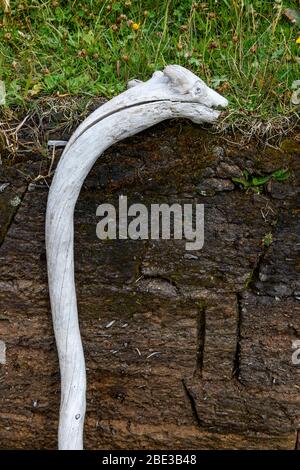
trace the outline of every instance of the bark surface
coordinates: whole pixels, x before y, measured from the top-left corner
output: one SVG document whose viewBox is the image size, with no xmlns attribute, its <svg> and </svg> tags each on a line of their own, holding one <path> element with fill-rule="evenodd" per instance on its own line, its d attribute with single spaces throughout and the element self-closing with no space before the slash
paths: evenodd
<svg viewBox="0 0 300 470">
<path fill-rule="evenodd" d="M 86 358 L 88 387 L 85 432 L 85 449 L 292 449 L 296 447 L 300 413 L 300 366 L 292 364 L 293 342 L 300 339 L 300 275 L 299 165 L 300 147 L 296 141 L 283 141 L 280 150 L 232 144 L 193 125 L 181 122 L 160 125 L 109 149 L 97 163 L 85 182 L 75 211 L 75 270 L 80 322 Z M 59 373 L 48 296 L 44 239 L 44 223 L 49 180 L 32 183 L 33 178 L 48 171 L 43 159 L 38 158 L 0 170 L 0 310 L 0 339 L 6 343 L 6 364 L 0 364 L 0 449 L 55 449 L 59 406 Z M 127 194 L 129 204 L 141 202 L 149 207 L 151 203 L 205 203 L 205 242 L 202 251 L 186 252 L 184 240 L 158 241 L 99 241 L 96 236 L 96 207 L 103 202 L 113 202 L 117 207 L 119 194 Z M 282 183 L 271 179 L 258 194 L 251 189 L 245 192 L 233 179 L 241 177 L 246 167 L 251 175 L 267 175 L 278 169 L 289 168 L 292 177 Z"/>
</svg>

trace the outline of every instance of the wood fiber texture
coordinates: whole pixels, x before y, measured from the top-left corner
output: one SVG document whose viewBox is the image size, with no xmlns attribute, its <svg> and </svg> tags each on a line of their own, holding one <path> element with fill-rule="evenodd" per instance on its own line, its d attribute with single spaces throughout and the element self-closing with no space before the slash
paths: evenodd
<svg viewBox="0 0 300 470">
<path fill-rule="evenodd" d="M 229 144 L 193 125 L 180 122 L 160 125 L 109 149 L 99 160 L 86 180 L 75 210 L 75 270 L 80 322 L 87 368 L 87 410 L 85 428 L 85 448 L 90 449 L 292 449 L 296 446 L 300 404 L 300 368 L 292 363 L 292 342 L 300 338 L 299 175 L 300 147 L 289 151 L 266 150 L 250 145 L 243 148 Z M 52 327 L 47 284 L 44 229 L 48 185 L 39 183 L 28 185 L 30 176 L 37 176 L 42 162 L 34 161 L 0 169 L 0 183 L 11 183 L 0 195 L 1 219 L 0 274 L 0 339 L 6 342 L 7 362 L 0 365 L 0 449 L 55 449 L 57 444 L 60 378 Z M 203 249 L 197 252 L 186 252 L 184 240 L 158 241 L 99 241 L 96 236 L 96 207 L 103 202 L 118 203 L 119 194 L 127 194 L 129 202 L 155 203 L 190 202 L 205 203 L 205 241 Z M 270 181 L 261 194 L 242 190 L 233 180 L 246 168 L 253 174 L 266 174 L 283 167 L 289 168 L 293 175 L 285 182 Z M 272 234 L 272 243 L 267 248 L 262 241 L 267 234 Z M 17 194 L 20 200 L 18 206 L 10 204 Z"/>
</svg>

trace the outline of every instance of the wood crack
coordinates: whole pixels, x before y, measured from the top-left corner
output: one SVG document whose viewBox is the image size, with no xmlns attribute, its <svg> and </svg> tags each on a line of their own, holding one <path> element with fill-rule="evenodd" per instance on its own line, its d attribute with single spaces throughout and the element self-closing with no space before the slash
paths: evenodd
<svg viewBox="0 0 300 470">
<path fill-rule="evenodd" d="M 182 379 L 182 383 L 185 394 L 190 404 L 191 409 L 193 418 L 197 425 L 197 426 L 202 428 L 203 426 L 202 420 L 200 418 L 197 409 L 195 399 L 192 393 L 189 389 L 186 384 L 185 379 Z"/>
<path fill-rule="evenodd" d="M 197 330 L 197 348 L 196 367 L 195 374 L 202 378 L 204 358 L 205 337 L 206 331 L 206 305 L 203 303 L 198 303 Z"/>
<path fill-rule="evenodd" d="M 17 195 L 20 199 L 20 203 L 16 206 L 14 211 L 7 222 L 4 227 L 4 229 L 1 234 L 0 241 L 0 248 L 1 248 L 11 227 L 15 220 L 15 218 L 21 206 L 25 196 L 26 195 L 28 191 L 29 183 L 28 183 L 25 188 L 25 189 L 21 194 L 17 194 Z"/>
<path fill-rule="evenodd" d="M 236 293 L 237 315 L 237 327 L 236 338 L 237 336 L 235 354 L 233 364 L 233 378 L 234 378 L 240 383 L 240 369 L 241 347 L 241 335 L 242 313 L 242 298 L 240 293 Z"/>
<path fill-rule="evenodd" d="M 297 430 L 296 432 L 296 436 L 295 449 L 293 450 L 300 450 L 300 430 Z"/>
</svg>

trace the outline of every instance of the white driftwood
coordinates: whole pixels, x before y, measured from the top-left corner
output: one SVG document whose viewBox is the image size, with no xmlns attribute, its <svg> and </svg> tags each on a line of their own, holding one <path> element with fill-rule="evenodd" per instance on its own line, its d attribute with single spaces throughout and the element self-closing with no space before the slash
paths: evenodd
<svg viewBox="0 0 300 470">
<path fill-rule="evenodd" d="M 49 140 L 47 144 L 49 148 L 50 147 L 65 147 L 67 145 L 67 141 L 61 140 Z"/>
<path fill-rule="evenodd" d="M 211 89 L 195 75 L 181 66 L 171 65 L 165 68 L 163 72 L 155 72 L 148 82 L 131 81 L 129 89 L 94 111 L 76 130 L 67 144 L 56 170 L 49 193 L 46 218 L 46 242 L 49 290 L 51 303 L 54 330 L 58 352 L 61 376 L 61 400 L 58 443 L 60 449 L 83 449 L 83 430 L 86 402 L 86 380 L 85 363 L 79 327 L 74 276 L 74 264 L 73 241 L 74 236 L 73 221 L 74 208 L 83 183 L 90 170 L 97 159 L 107 148 L 119 141 L 135 134 L 166 119 L 182 117 L 197 123 L 216 121 L 220 113 L 216 108 L 228 106 L 227 100 Z"/>
</svg>

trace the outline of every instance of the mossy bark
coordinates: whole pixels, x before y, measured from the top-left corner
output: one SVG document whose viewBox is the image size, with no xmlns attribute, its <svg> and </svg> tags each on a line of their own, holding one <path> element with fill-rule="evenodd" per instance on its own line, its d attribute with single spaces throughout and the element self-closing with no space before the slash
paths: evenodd
<svg viewBox="0 0 300 470">
<path fill-rule="evenodd" d="M 299 174 L 300 148 L 295 144 L 273 154 L 253 145 L 244 148 L 229 144 L 199 128 L 182 123 L 161 125 L 110 149 L 96 165 L 86 181 L 76 207 L 75 220 L 75 266 L 80 322 L 86 358 L 88 384 L 85 447 L 92 449 L 295 449 L 300 410 L 300 368 L 292 363 L 293 341 L 300 339 Z M 44 239 L 44 221 L 48 186 L 39 184 L 26 190 L 29 181 L 24 175 L 38 175 L 43 159 L 0 170 L 0 183 L 11 182 L 1 195 L 1 220 L 7 220 L 0 249 L 0 339 L 6 342 L 8 362 L 0 367 L 0 449 L 55 448 L 59 405 L 59 375 L 48 296 Z M 96 236 L 96 207 L 103 202 L 117 202 L 119 194 L 127 194 L 129 202 L 142 202 L 148 206 L 155 202 L 196 202 L 205 204 L 205 244 L 200 252 L 185 252 L 185 241 L 99 241 Z M 259 194 L 228 183 L 245 168 L 254 174 L 264 174 L 288 166 L 293 174 L 285 183 L 271 182 Z M 12 213 L 9 202 L 16 190 L 23 201 Z M 272 245 L 263 247 L 264 236 L 272 233 Z"/>
</svg>

